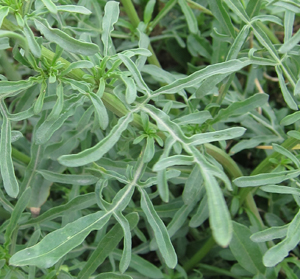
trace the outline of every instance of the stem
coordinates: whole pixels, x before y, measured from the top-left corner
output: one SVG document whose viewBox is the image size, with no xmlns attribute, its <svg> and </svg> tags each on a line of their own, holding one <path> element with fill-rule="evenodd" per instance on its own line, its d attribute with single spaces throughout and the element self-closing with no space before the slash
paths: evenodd
<svg viewBox="0 0 300 279">
<path fill-rule="evenodd" d="M 213 15 L 211 11 L 203 6 L 191 0 L 187 0 L 188 3 L 190 4 L 191 8 L 194 8 L 199 10 L 206 14 L 210 15 L 211 16 Z"/>
<path fill-rule="evenodd" d="M 193 257 L 183 264 L 183 267 L 187 273 L 189 271 L 202 260 L 213 247 L 215 244 L 215 242 L 212 236 L 204 243 L 204 244 L 201 248 L 197 253 L 195 253 Z"/>
<path fill-rule="evenodd" d="M 12 148 L 12 156 L 16 159 L 26 164 L 29 164 L 30 160 L 30 157 L 14 148 Z"/>
</svg>

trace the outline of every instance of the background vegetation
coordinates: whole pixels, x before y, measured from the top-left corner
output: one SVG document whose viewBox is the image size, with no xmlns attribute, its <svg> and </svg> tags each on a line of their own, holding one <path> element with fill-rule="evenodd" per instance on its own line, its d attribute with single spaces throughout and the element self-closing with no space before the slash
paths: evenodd
<svg viewBox="0 0 300 279">
<path fill-rule="evenodd" d="M 300 4 L 299 0 L 125 0 L 119 1 L 83 0 L 0 0 L 0 111 L 1 115 L 0 166 L 1 175 L 0 202 L 0 278 L 121 278 L 246 278 L 300 278 L 299 243 L 300 238 L 299 139 L 300 49 L 298 43 L 300 39 L 299 22 Z"/>
</svg>

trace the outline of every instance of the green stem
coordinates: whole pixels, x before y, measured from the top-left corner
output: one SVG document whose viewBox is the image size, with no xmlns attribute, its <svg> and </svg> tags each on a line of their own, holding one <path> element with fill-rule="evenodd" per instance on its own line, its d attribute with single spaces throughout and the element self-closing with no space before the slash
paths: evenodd
<svg viewBox="0 0 300 279">
<path fill-rule="evenodd" d="M 173 7 L 177 2 L 177 0 L 171 0 L 166 3 L 166 4 L 161 10 L 155 18 L 149 24 L 149 31 L 151 32 L 160 21 Z"/>
<path fill-rule="evenodd" d="M 16 159 L 26 164 L 29 164 L 30 160 L 30 157 L 21 152 L 14 148 L 12 148 L 12 156 Z"/>
<path fill-rule="evenodd" d="M 187 272 L 194 268 L 207 254 L 213 247 L 215 244 L 215 242 L 212 236 L 205 242 L 205 243 L 198 251 L 198 252 L 193 255 L 193 257 L 183 264 L 183 267 L 185 270 Z"/>
<path fill-rule="evenodd" d="M 199 10 L 206 14 L 210 15 L 211 16 L 213 15 L 212 12 L 203 6 L 191 0 L 187 0 L 188 3 L 190 4 L 191 8 L 194 8 Z"/>
</svg>

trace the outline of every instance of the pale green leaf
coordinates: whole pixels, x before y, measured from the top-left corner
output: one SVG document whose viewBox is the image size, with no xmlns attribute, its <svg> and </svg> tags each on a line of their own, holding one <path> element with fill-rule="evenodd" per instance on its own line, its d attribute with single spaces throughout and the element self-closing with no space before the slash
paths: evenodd
<svg viewBox="0 0 300 279">
<path fill-rule="evenodd" d="M 9 260 L 10 265 L 18 266 L 33 265 L 42 268 L 48 268 L 54 265 L 61 258 L 74 248 L 82 243 L 88 234 L 93 230 L 99 230 L 107 223 L 110 218 L 110 214 L 105 213 L 102 211 L 98 211 L 98 212 L 90 214 L 68 224 L 64 227 L 47 234 L 38 244 L 20 251 L 13 255 Z"/>
<path fill-rule="evenodd" d="M 177 265 L 177 257 L 166 228 L 164 224 L 160 218 L 155 210 L 151 201 L 148 195 L 144 189 L 139 188 L 141 195 L 141 207 L 146 216 L 147 220 L 152 228 L 154 233 L 155 238 L 158 245 L 158 249 L 159 249 L 168 267 L 173 268 Z"/>
<path fill-rule="evenodd" d="M 112 55 L 112 51 L 113 45 L 111 38 L 111 33 L 114 29 L 114 24 L 118 21 L 119 15 L 119 3 L 115 1 L 110 1 L 106 3 L 104 10 L 105 13 L 102 22 L 102 30 L 103 30 L 102 34 L 101 39 L 104 45 L 103 56 Z"/>
<path fill-rule="evenodd" d="M 46 170 L 39 170 L 38 173 L 40 174 L 46 179 L 52 182 L 67 184 L 85 185 L 89 185 L 94 184 L 98 181 L 98 178 L 94 176 L 86 174 L 77 174 L 79 175 L 73 174 L 61 174 L 54 172 L 53 172 Z"/>
<path fill-rule="evenodd" d="M 234 184 L 238 186 L 239 187 L 253 187 L 271 184 L 277 184 L 282 182 L 283 181 L 299 176 L 300 172 L 300 170 L 292 170 L 290 171 L 286 171 L 270 173 L 264 173 L 252 176 L 250 176 L 240 177 L 234 180 Z"/>
<path fill-rule="evenodd" d="M 73 13 L 77 13 L 86 15 L 90 15 L 92 12 L 90 10 L 83 6 L 75 5 L 60 5 L 56 7 L 58 12 L 59 11 Z"/>
<path fill-rule="evenodd" d="M 259 272 L 264 273 L 265 269 L 262 262 L 262 254 L 259 246 L 255 243 L 250 240 L 251 232 L 245 225 L 240 224 L 236 222 L 232 222 L 233 224 L 233 236 L 229 246 L 231 251 L 240 265 L 245 269 L 254 275 Z"/>
<path fill-rule="evenodd" d="M 128 124 L 133 120 L 132 114 L 128 114 L 119 119 L 118 123 L 112 129 L 107 137 L 106 137 L 93 147 L 85 150 L 77 154 L 71 155 L 65 155 L 58 158 L 58 161 L 62 164 L 71 167 L 80 166 L 85 165 L 98 160 L 114 146 L 119 139 L 123 131 L 127 129 Z"/>
<path fill-rule="evenodd" d="M 7 117 L 5 108 L 3 103 L 0 104 L 1 112 L 3 117 L 3 121 L 1 129 L 0 152 L 1 152 L 0 169 L 4 187 L 7 194 L 11 197 L 16 198 L 19 192 L 19 185 L 15 175 L 14 168 L 12 160 L 11 151 L 12 147 L 11 146 L 11 124 Z"/>
<path fill-rule="evenodd" d="M 25 22 L 23 31 L 28 43 L 29 48 L 33 55 L 38 58 L 41 57 L 41 48 L 39 44 L 37 42 L 33 33 L 31 29 L 28 25 L 27 22 Z"/>
<path fill-rule="evenodd" d="M 7 6 L 1 6 L 0 9 L 0 28 L 2 25 L 3 21 L 9 13 L 9 12 L 11 8 Z"/>
<path fill-rule="evenodd" d="M 103 103 L 100 97 L 97 95 L 91 92 L 90 92 L 89 96 L 92 102 L 97 116 L 98 122 L 102 130 L 106 129 L 109 123 L 109 120 L 106 108 Z"/>
<path fill-rule="evenodd" d="M 275 239 L 282 238 L 286 236 L 289 224 L 286 225 L 278 227 L 274 226 L 275 227 L 271 227 L 262 231 L 257 232 L 251 235 L 250 239 L 255 242 L 262 242 L 271 241 Z"/>
<path fill-rule="evenodd" d="M 92 275 L 99 265 L 101 265 L 108 256 L 111 253 L 121 240 L 123 235 L 122 230 L 120 224 L 116 224 L 103 238 L 97 245 L 96 249 L 93 252 L 85 265 L 79 273 L 77 277 L 79 279 L 83 279 L 87 278 Z M 138 214 L 135 212 L 129 214 L 124 217 L 128 220 L 131 230 L 137 225 L 139 218 Z"/>
<path fill-rule="evenodd" d="M 189 6 L 186 0 L 178 0 L 178 4 L 179 4 L 187 22 L 188 27 L 190 32 L 194 34 L 197 34 L 198 32 L 198 23 L 196 18 L 194 14 L 192 9 Z"/>
<path fill-rule="evenodd" d="M 37 20 L 35 19 L 34 21 L 37 28 L 45 37 L 48 40 L 57 44 L 65 50 L 73 53 L 85 55 L 92 55 L 99 52 L 100 50 L 98 46 L 96 44 L 84 42 L 74 39 L 64 32 L 58 29 L 50 27 L 46 20 L 42 20 L 42 19 Z"/>
<path fill-rule="evenodd" d="M 144 21 L 147 25 L 149 23 L 152 17 L 152 16 L 156 2 L 156 0 L 149 0 L 145 7 L 144 12 Z"/>
<path fill-rule="evenodd" d="M 57 9 L 56 5 L 51 1 L 53 0 L 42 0 L 42 1 L 46 7 L 51 13 L 55 14 L 57 13 Z"/>
</svg>

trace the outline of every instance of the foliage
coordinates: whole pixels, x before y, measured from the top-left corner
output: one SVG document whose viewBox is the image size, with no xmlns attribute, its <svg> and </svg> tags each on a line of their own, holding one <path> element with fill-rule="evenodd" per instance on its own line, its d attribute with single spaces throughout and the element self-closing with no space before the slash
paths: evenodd
<svg viewBox="0 0 300 279">
<path fill-rule="evenodd" d="M 300 240 L 299 157 L 297 145 L 300 139 L 298 106 L 300 99 L 299 31 L 295 28 L 299 25 L 300 2 L 296 0 L 196 0 L 103 1 L 99 0 L 0 0 L 0 110 L 1 116 L 0 165 L 1 177 L 0 200 L 0 278 L 261 278 L 298 278 L 300 274 L 299 250 L 297 246 Z"/>
</svg>

